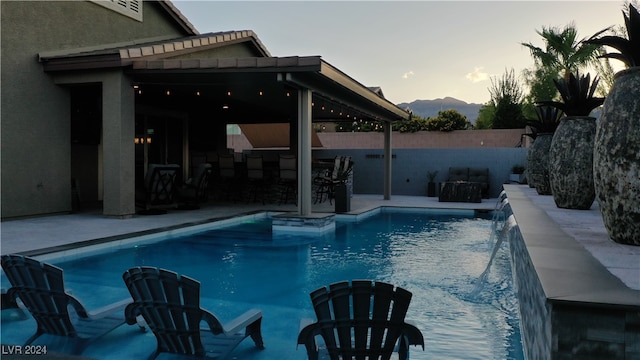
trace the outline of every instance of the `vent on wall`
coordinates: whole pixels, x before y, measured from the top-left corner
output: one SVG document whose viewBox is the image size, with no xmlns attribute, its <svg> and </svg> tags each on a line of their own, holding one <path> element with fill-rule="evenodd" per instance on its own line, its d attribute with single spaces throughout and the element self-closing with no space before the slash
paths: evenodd
<svg viewBox="0 0 640 360">
<path fill-rule="evenodd" d="M 366 154 L 365 157 L 367 159 L 384 159 L 384 154 Z M 394 159 L 396 158 L 396 154 L 392 154 L 392 159 Z"/>
<path fill-rule="evenodd" d="M 143 15 L 142 10 L 143 6 L 143 0 L 89 0 L 96 4 L 104 7 L 129 17 L 141 22 L 143 21 Z"/>
</svg>

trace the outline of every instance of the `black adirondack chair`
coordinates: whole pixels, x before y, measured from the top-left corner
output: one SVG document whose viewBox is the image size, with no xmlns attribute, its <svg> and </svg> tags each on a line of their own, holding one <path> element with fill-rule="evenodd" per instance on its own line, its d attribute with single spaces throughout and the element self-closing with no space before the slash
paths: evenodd
<svg viewBox="0 0 640 360">
<path fill-rule="evenodd" d="M 264 349 L 261 331 L 262 312 L 255 309 L 250 310 L 224 325 L 211 313 L 200 308 L 200 282 L 168 270 L 151 267 L 134 267 L 123 273 L 123 279 L 134 300 L 125 310 L 126 322 L 131 325 L 138 323 L 136 317 L 141 316 L 154 334 L 157 341 L 157 349 L 148 359 L 154 359 L 161 353 L 169 353 L 202 357 L 224 358 L 243 340 L 250 336 L 259 349 Z M 207 322 L 209 328 L 201 328 L 201 321 Z"/>
<path fill-rule="evenodd" d="M 37 323 L 37 332 L 26 341 L 25 345 L 30 344 L 43 334 L 48 334 L 60 337 L 55 345 L 73 354 L 79 354 L 94 340 L 125 323 L 122 311 L 127 304 L 131 303 L 131 299 L 125 299 L 121 301 L 90 312 L 81 304 L 79 300 L 65 292 L 63 276 L 63 270 L 50 264 L 40 262 L 34 259 L 19 255 L 2 255 L 1 260 L 1 265 L 12 287 L 7 291 L 7 296 L 12 299 L 19 299 L 22 304 L 31 314 Z M 74 310 L 69 312 L 69 306 Z"/>
<path fill-rule="evenodd" d="M 304 344 L 307 350 L 308 358 L 314 360 L 319 358 L 319 354 L 323 349 L 318 345 L 317 336 L 322 338 L 330 359 L 390 359 L 393 353 L 397 351 L 399 359 L 407 359 L 410 345 L 421 345 L 424 351 L 424 340 L 419 328 L 405 322 L 405 317 L 412 295 L 409 291 L 386 283 L 366 280 L 354 280 L 336 283 L 318 289 L 309 294 L 317 317 L 317 322 L 313 323 L 303 319 L 303 326 L 298 337 L 298 344 Z"/>
</svg>

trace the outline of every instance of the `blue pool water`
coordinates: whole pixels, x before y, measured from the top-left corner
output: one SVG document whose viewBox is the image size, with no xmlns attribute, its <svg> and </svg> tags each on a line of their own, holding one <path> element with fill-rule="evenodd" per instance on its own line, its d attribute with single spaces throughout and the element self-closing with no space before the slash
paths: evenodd
<svg viewBox="0 0 640 360">
<path fill-rule="evenodd" d="M 314 318 L 308 294 L 320 286 L 347 279 L 375 279 L 395 284 L 413 292 L 413 297 L 407 316 L 424 334 L 426 350 L 411 348 L 411 359 L 523 359 L 516 297 L 514 293 L 507 243 L 503 244 L 494 259 L 490 272 L 481 285 L 478 279 L 488 264 L 493 248 L 491 217 L 479 218 L 472 213 L 445 214 L 415 210 L 385 210 L 357 222 L 337 222 L 335 234 L 318 237 L 282 235 L 272 235 L 269 218 L 248 221 L 232 226 L 154 243 L 129 247 L 99 255 L 52 262 L 64 269 L 67 287 L 91 309 L 128 296 L 121 278 L 123 271 L 133 266 L 158 266 L 195 278 L 202 283 L 201 305 L 227 322 L 251 307 L 263 310 L 262 328 L 266 350 L 255 350 L 250 339 L 245 340 L 233 353 L 233 358 L 251 360 L 306 359 L 304 347 L 295 348 L 300 318 Z M 139 332 L 135 327 L 125 325 L 96 342 L 83 353 L 87 356 L 102 359 L 143 359 L 155 349 L 153 334 Z M 33 333 L 36 324 L 31 320 L 13 321 L 3 319 L 2 343 L 19 343 Z"/>
</svg>

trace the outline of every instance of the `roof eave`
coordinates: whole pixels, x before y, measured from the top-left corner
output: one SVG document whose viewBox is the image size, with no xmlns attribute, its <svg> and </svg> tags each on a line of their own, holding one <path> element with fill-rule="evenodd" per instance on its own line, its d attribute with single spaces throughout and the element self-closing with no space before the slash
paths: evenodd
<svg viewBox="0 0 640 360">
<path fill-rule="evenodd" d="M 370 102 L 375 104 L 385 111 L 396 117 L 396 120 L 409 120 L 410 114 L 397 106 L 371 89 L 365 86 L 323 60 L 320 73 L 328 79 L 340 85 Z"/>
</svg>

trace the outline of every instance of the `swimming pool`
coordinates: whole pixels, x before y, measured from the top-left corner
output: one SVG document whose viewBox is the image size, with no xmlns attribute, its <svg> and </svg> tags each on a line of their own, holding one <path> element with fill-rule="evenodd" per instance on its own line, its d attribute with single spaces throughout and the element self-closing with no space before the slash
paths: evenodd
<svg viewBox="0 0 640 360">
<path fill-rule="evenodd" d="M 342 280 L 362 278 L 389 282 L 413 292 L 413 297 L 407 316 L 424 334 L 426 351 L 412 347 L 411 359 L 522 359 L 517 301 L 513 288 L 507 243 L 498 252 L 481 292 L 475 293 L 478 278 L 485 268 L 493 249 L 490 215 L 477 218 L 473 212 L 382 209 L 372 216 L 356 221 L 338 221 L 334 234 L 322 236 L 272 235 L 269 218 L 252 218 L 231 226 L 154 243 L 148 242 L 92 256 L 50 261 L 64 269 L 67 286 L 91 309 L 128 296 L 120 275 L 129 267 L 141 265 L 162 267 L 193 277 L 202 283 L 201 305 L 226 321 L 251 308 L 260 308 L 264 315 L 262 327 L 266 350 L 257 351 L 250 340 L 242 343 L 232 354 L 234 358 L 251 360 L 282 359 L 306 359 L 304 347 L 295 350 L 300 318 L 314 317 L 308 294 L 318 287 Z M 155 347 L 153 335 L 125 325 L 89 347 L 83 355 L 100 359 L 137 359 L 147 357 Z M 35 323 L 28 319 L 20 324 L 3 322 L 3 343 L 20 343 L 34 331 Z"/>
</svg>

